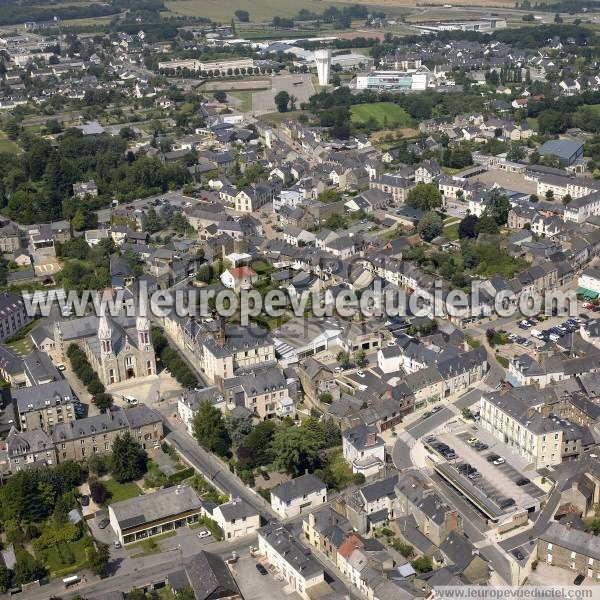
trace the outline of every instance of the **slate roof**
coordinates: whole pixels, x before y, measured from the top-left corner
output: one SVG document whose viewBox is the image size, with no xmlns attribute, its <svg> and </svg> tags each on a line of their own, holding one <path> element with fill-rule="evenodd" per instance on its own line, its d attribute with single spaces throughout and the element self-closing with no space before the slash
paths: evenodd
<svg viewBox="0 0 600 600">
<path fill-rule="evenodd" d="M 326 488 L 325 484 L 315 476 L 311 474 L 306 474 L 289 481 L 279 484 L 271 490 L 271 495 L 275 496 L 282 502 L 287 502 L 321 490 Z"/>
</svg>

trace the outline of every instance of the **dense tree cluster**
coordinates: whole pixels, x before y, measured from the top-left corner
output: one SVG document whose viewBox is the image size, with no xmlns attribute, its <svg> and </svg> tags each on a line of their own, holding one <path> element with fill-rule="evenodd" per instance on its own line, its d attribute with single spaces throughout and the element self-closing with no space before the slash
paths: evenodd
<svg viewBox="0 0 600 600">
<path fill-rule="evenodd" d="M 96 226 L 95 217 L 90 215 L 91 211 L 109 203 L 113 195 L 124 200 L 166 191 L 173 187 L 179 187 L 191 179 L 189 173 L 182 165 L 164 165 L 157 159 L 142 155 L 138 158 L 131 154 L 125 157 L 126 141 L 119 136 L 102 135 L 96 136 L 85 136 L 77 129 L 69 129 L 62 134 L 57 146 L 53 147 L 48 140 L 20 132 L 18 124 L 13 119 L 4 123 L 4 129 L 10 137 L 18 137 L 25 152 L 18 156 L 6 153 L 0 155 L 0 206 L 9 217 L 21 223 L 26 224 L 68 218 L 76 229 Z M 73 183 L 94 178 L 100 191 L 99 197 L 74 200 L 71 196 Z"/>
<path fill-rule="evenodd" d="M 122 483 L 129 482 L 140 478 L 146 473 L 147 469 L 148 457 L 146 452 L 131 435 L 128 430 L 124 434 L 116 437 L 113 443 L 110 463 L 112 475 L 117 482 Z"/>
</svg>

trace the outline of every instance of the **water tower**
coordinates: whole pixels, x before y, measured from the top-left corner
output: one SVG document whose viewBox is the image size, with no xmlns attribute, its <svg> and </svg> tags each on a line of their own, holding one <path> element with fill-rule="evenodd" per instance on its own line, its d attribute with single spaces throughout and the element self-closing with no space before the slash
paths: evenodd
<svg viewBox="0 0 600 600">
<path fill-rule="evenodd" d="M 319 49 L 314 52 L 314 57 L 317 69 L 319 85 L 324 86 L 329 85 L 329 80 L 332 54 L 330 49 Z"/>
</svg>

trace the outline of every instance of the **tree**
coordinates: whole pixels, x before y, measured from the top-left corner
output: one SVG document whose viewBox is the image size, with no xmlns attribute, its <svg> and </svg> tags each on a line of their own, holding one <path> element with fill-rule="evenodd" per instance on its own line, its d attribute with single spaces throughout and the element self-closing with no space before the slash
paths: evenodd
<svg viewBox="0 0 600 600">
<path fill-rule="evenodd" d="M 28 552 L 22 547 L 19 549 L 15 548 L 17 561 L 14 569 L 15 577 L 15 582 L 20 585 L 41 579 L 46 575 L 46 568 L 39 562 Z"/>
<path fill-rule="evenodd" d="M 209 452 L 213 452 L 220 456 L 225 456 L 229 453 L 231 445 L 231 440 L 224 421 L 221 411 L 213 406 L 208 400 L 204 400 L 200 405 L 198 410 L 195 414 L 193 420 L 193 434 L 199 445 Z"/>
<path fill-rule="evenodd" d="M 428 242 L 441 235 L 443 228 L 443 223 L 441 217 L 435 213 L 430 211 L 425 214 L 418 223 L 417 230 L 422 239 Z"/>
<path fill-rule="evenodd" d="M 101 577 L 105 577 L 108 572 L 108 568 L 110 557 L 110 553 L 108 545 L 96 541 L 93 548 L 88 551 L 88 564 L 93 573 Z"/>
<path fill-rule="evenodd" d="M 241 22 L 249 22 L 250 20 L 250 16 L 248 11 L 242 10 L 236 10 L 234 13 L 235 17 Z"/>
<path fill-rule="evenodd" d="M 95 480 L 90 482 L 89 487 L 91 496 L 93 501 L 97 504 L 102 504 L 106 499 L 107 495 L 107 491 L 105 486 L 99 481 Z"/>
<path fill-rule="evenodd" d="M 423 573 L 431 571 L 433 567 L 431 560 L 428 556 L 423 556 L 410 562 L 417 573 Z"/>
<path fill-rule="evenodd" d="M 232 446 L 236 448 L 242 445 L 247 436 L 252 432 L 252 424 L 248 419 L 228 416 L 226 419 L 226 425 L 229 436 L 230 437 Z"/>
<path fill-rule="evenodd" d="M 533 203 L 535 203 L 539 202 L 539 197 L 535 194 L 531 194 L 529 198 L 529 201 Z"/>
<path fill-rule="evenodd" d="M 554 194 L 553 190 L 549 189 L 546 192 L 545 196 L 547 200 L 553 200 L 554 196 Z"/>
<path fill-rule="evenodd" d="M 243 468 L 247 468 L 251 469 L 271 463 L 272 459 L 271 443 L 275 433 L 276 425 L 275 421 L 262 421 L 253 428 L 251 432 L 245 439 L 241 447 L 237 449 L 238 463 Z"/>
<path fill-rule="evenodd" d="M 572 200 L 572 198 L 570 194 L 567 194 L 563 197 L 562 201 L 564 205 L 568 205 Z"/>
<path fill-rule="evenodd" d="M 354 358 L 356 363 L 359 367 L 363 367 L 367 365 L 368 363 L 368 359 L 367 359 L 365 351 L 360 348 L 354 352 Z"/>
<path fill-rule="evenodd" d="M 474 215 L 468 214 L 463 218 L 459 224 L 458 228 L 458 232 L 459 238 L 473 238 L 477 237 L 477 233 L 476 228 L 479 221 L 478 217 Z"/>
<path fill-rule="evenodd" d="M 0 593 L 5 594 L 11 586 L 12 577 L 12 573 L 4 564 L 0 564 Z"/>
<path fill-rule="evenodd" d="M 493 217 L 499 227 L 506 224 L 508 220 L 508 214 L 511 208 L 510 202 L 506 195 L 495 192 L 493 192 L 491 196 L 487 207 L 484 214 Z"/>
<path fill-rule="evenodd" d="M 497 234 L 499 230 L 498 225 L 496 221 L 491 215 L 485 213 L 479 220 L 476 227 L 476 232 L 478 235 L 482 233 L 487 234 Z"/>
<path fill-rule="evenodd" d="M 112 448 L 111 465 L 111 471 L 116 481 L 120 483 L 124 483 L 141 478 L 147 469 L 148 456 L 144 449 L 133 439 L 128 430 L 121 436 L 117 436 L 114 441 Z"/>
<path fill-rule="evenodd" d="M 406 202 L 409 206 L 426 211 L 440 207 L 442 204 L 442 197 L 437 184 L 432 183 L 428 184 L 419 184 L 409 191 Z"/>
<path fill-rule="evenodd" d="M 275 463 L 276 468 L 283 470 L 295 476 L 299 476 L 307 471 L 312 472 L 318 467 L 320 462 L 319 455 L 320 447 L 315 435 L 311 433 L 305 427 L 300 428 L 293 425 L 285 425 L 276 429 L 272 444 L 273 454 L 275 458 Z"/>
<path fill-rule="evenodd" d="M 227 99 L 227 95 L 224 91 L 220 90 L 218 90 L 213 93 L 213 97 L 220 103 L 225 103 Z"/>
<path fill-rule="evenodd" d="M 346 368 L 349 366 L 350 362 L 350 358 L 348 353 L 344 351 L 341 351 L 337 354 L 336 359 L 338 363 L 341 367 Z"/>
<path fill-rule="evenodd" d="M 277 109 L 280 113 L 288 112 L 288 107 L 290 100 L 290 96 L 288 92 L 284 90 L 282 90 L 275 95 L 274 99 Z"/>
</svg>

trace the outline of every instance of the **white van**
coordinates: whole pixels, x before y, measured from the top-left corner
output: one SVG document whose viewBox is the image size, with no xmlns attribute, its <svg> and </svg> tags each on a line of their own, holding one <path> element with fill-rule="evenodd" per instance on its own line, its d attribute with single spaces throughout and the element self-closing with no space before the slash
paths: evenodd
<svg viewBox="0 0 600 600">
<path fill-rule="evenodd" d="M 543 335 L 541 331 L 535 328 L 530 331 L 531 336 L 535 337 L 539 339 L 543 338 Z"/>
<path fill-rule="evenodd" d="M 125 398 L 124 398 L 128 405 L 133 406 L 137 405 L 138 404 L 138 400 L 135 397 L 131 396 L 125 396 Z"/>
</svg>

